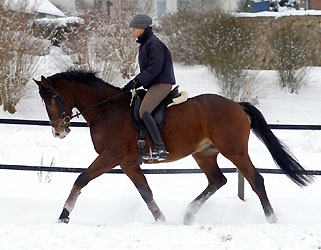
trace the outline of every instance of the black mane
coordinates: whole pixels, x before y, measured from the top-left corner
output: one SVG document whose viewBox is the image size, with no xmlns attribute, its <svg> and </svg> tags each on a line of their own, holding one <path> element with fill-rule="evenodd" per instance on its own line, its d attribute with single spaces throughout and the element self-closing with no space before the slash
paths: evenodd
<svg viewBox="0 0 321 250">
<path fill-rule="evenodd" d="M 57 81 L 62 80 L 75 81 L 93 85 L 94 84 L 99 84 L 114 88 L 118 90 L 120 90 L 120 88 L 114 86 L 104 81 L 98 77 L 96 76 L 96 72 L 80 70 L 71 70 L 64 72 L 58 73 L 47 78 L 49 82 L 54 83 Z"/>
</svg>

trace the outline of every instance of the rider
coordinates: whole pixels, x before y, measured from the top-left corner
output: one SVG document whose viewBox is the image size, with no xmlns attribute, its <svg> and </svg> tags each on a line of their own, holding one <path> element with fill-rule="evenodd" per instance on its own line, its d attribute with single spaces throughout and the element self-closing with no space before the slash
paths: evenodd
<svg viewBox="0 0 321 250">
<path fill-rule="evenodd" d="M 139 115 L 146 127 L 149 134 L 150 134 L 154 147 L 153 156 L 160 161 L 166 159 L 168 153 L 166 150 L 164 143 L 157 125 L 151 113 L 165 97 L 170 93 L 172 86 L 176 83 L 174 73 L 173 64 L 170 51 L 162 41 L 154 35 L 151 26 L 152 22 L 152 18 L 146 15 L 135 15 L 130 24 L 133 36 L 138 37 L 136 42 L 140 44 L 138 57 L 140 69 L 140 73 L 123 87 L 123 92 L 128 91 L 141 86 L 148 90 L 141 104 L 139 111 Z"/>
</svg>

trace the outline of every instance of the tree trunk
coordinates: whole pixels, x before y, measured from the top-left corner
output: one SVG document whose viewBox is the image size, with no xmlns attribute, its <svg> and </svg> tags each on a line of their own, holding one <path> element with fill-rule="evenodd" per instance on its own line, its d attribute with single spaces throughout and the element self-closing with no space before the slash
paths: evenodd
<svg viewBox="0 0 321 250">
<path fill-rule="evenodd" d="M 3 107 L 4 111 L 8 111 L 9 113 L 14 114 L 16 111 L 15 104 L 10 102 L 5 102 L 7 103 L 3 103 Z"/>
</svg>

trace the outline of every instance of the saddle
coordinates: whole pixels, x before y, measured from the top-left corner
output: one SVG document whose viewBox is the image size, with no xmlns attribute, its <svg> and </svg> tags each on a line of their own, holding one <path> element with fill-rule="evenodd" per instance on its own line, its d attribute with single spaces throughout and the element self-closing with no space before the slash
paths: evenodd
<svg viewBox="0 0 321 250">
<path fill-rule="evenodd" d="M 140 118 L 139 113 L 139 109 L 142 101 L 147 91 L 143 89 L 140 89 L 132 92 L 133 96 L 131 104 L 131 122 L 134 128 L 139 131 L 138 142 L 138 163 L 140 164 L 147 159 L 145 154 L 146 138 L 148 134 L 146 130 L 145 126 Z M 168 94 L 160 104 L 156 107 L 152 113 L 152 115 L 156 122 L 160 130 L 162 130 L 165 124 L 166 120 L 166 111 L 167 107 L 185 102 L 188 98 L 187 93 L 178 91 L 179 86 L 177 86 Z M 148 158 L 149 162 L 153 161 L 152 157 Z M 151 153 L 151 148 L 150 151 Z"/>
</svg>

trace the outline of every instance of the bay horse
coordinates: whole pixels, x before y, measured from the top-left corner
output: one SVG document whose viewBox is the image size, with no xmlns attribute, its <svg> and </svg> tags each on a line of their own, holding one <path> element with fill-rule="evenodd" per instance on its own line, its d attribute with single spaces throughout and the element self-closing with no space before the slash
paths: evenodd
<svg viewBox="0 0 321 250">
<path fill-rule="evenodd" d="M 234 164 L 247 180 L 259 198 L 265 215 L 268 222 L 275 223 L 277 219 L 267 196 L 263 178 L 254 167 L 248 154 L 248 142 L 251 129 L 267 147 L 276 163 L 287 175 L 290 179 L 300 186 L 304 186 L 311 182 L 312 178 L 271 131 L 260 111 L 249 103 L 242 102 L 238 103 L 218 95 L 212 94 L 203 94 L 189 99 L 184 103 L 169 107 L 167 111 L 167 119 L 164 127 L 161 132 L 167 149 L 169 153 L 166 162 L 173 162 L 189 155 L 193 157 L 207 178 L 208 184 L 204 191 L 189 204 L 184 219 L 184 224 L 192 224 L 195 215 L 206 201 L 220 188 L 228 181 L 217 164 L 217 157 L 220 153 Z M 89 127 L 93 144 L 98 156 L 88 168 L 78 176 L 65 203 L 58 222 L 69 223 L 69 216 L 75 205 L 82 188 L 95 178 L 119 165 L 123 171 L 133 182 L 156 221 L 165 221 L 165 217 L 155 201 L 151 190 L 137 160 L 137 143 L 138 133 L 131 124 L 131 114 L 130 110 L 131 94 L 122 92 L 120 88 L 111 85 L 98 78 L 93 72 L 77 71 L 68 71 L 53 75 L 47 78 L 42 75 L 40 81 L 34 80 L 39 87 L 39 93 L 45 105 L 55 137 L 64 138 L 69 132 L 70 119 L 73 118 L 72 110 L 75 106 L 86 120 Z"/>
</svg>

